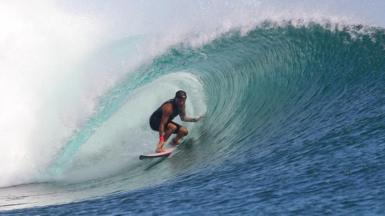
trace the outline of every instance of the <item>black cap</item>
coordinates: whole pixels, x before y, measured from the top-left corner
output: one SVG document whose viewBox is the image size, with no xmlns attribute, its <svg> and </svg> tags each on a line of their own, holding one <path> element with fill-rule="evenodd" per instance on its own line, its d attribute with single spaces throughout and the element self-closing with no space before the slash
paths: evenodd
<svg viewBox="0 0 385 216">
<path fill-rule="evenodd" d="M 183 98 L 183 99 L 187 98 L 186 92 L 182 90 L 180 90 L 176 92 L 175 97 L 176 98 Z"/>
</svg>

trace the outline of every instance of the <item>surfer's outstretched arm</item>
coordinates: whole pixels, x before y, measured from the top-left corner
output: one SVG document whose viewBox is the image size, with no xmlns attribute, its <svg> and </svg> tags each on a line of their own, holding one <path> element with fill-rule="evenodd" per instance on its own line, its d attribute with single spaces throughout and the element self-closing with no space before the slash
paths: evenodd
<svg viewBox="0 0 385 216">
<path fill-rule="evenodd" d="M 199 121 L 202 117 L 203 116 L 194 117 L 190 117 L 186 116 L 185 111 L 184 107 L 180 114 L 180 117 L 182 121 L 187 122 L 195 122 Z"/>
</svg>

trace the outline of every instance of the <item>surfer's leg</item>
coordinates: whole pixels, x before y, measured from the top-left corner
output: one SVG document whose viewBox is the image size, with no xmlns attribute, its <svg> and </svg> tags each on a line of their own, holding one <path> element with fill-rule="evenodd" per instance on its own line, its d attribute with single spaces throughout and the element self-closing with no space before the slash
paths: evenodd
<svg viewBox="0 0 385 216">
<path fill-rule="evenodd" d="M 164 137 L 165 143 L 168 140 L 169 136 L 177 130 L 177 125 L 176 125 L 171 122 L 170 122 L 165 126 L 167 126 L 167 130 L 166 128 Z"/>
<path fill-rule="evenodd" d="M 164 141 L 162 145 L 160 145 L 158 144 L 156 148 L 155 152 L 161 152 L 165 151 L 164 146 L 164 145 L 168 139 L 171 134 L 177 129 L 177 126 L 171 123 L 167 123 L 164 137 Z"/>
<path fill-rule="evenodd" d="M 174 145 L 178 145 L 180 143 L 180 139 L 184 137 L 188 134 L 188 132 L 187 128 L 183 127 L 179 127 L 181 128 L 178 128 L 177 132 L 177 136 L 172 140 L 172 144 Z"/>
</svg>

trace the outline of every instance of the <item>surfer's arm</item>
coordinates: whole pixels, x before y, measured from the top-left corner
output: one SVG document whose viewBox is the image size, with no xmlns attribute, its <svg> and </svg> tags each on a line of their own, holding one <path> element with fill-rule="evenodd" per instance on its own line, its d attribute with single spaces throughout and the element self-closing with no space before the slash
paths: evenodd
<svg viewBox="0 0 385 216">
<path fill-rule="evenodd" d="M 186 114 L 184 108 L 183 109 L 180 114 L 180 117 L 182 121 L 187 122 L 195 122 L 199 121 L 201 117 L 200 116 L 198 117 L 194 117 L 196 118 L 186 116 Z"/>
</svg>

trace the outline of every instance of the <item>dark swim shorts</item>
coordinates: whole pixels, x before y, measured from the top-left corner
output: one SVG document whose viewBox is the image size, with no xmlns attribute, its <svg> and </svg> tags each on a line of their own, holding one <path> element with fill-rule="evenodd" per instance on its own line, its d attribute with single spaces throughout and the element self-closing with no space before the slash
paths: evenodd
<svg viewBox="0 0 385 216">
<path fill-rule="evenodd" d="M 154 116 L 151 116 L 149 123 L 150 123 L 150 127 L 155 131 L 159 131 L 159 127 L 161 119 Z M 168 124 L 169 123 L 175 124 L 174 125 L 178 128 L 172 133 L 177 134 L 182 126 L 177 123 L 174 122 L 170 120 L 166 123 Z"/>
</svg>

